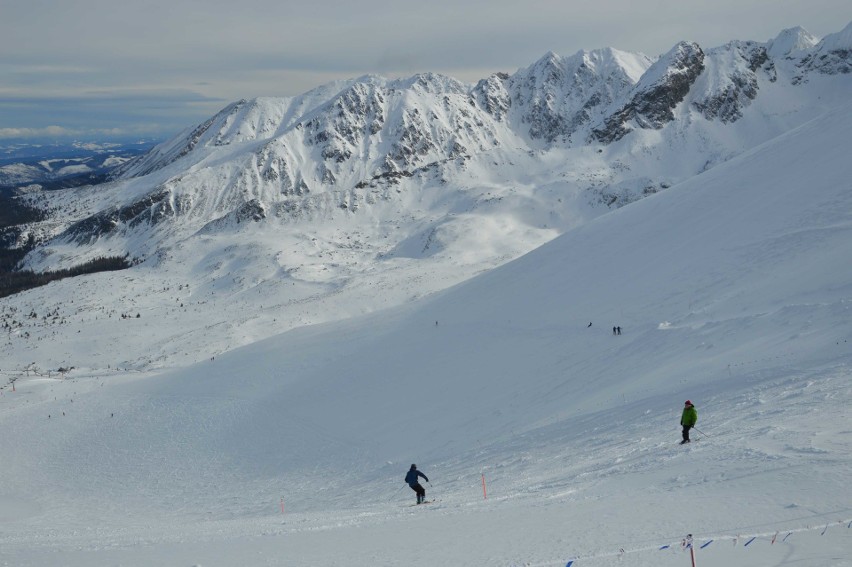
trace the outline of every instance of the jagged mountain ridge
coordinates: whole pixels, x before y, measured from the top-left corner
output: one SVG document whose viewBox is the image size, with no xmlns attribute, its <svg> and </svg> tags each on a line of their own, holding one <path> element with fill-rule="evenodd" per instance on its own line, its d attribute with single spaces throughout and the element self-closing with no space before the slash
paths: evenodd
<svg viewBox="0 0 852 567">
<path fill-rule="evenodd" d="M 776 82 L 779 64 L 792 70 L 791 83 L 805 82 L 808 73 L 841 74 L 850 72 L 849 27 L 815 45 L 813 37 L 800 27 L 786 30 L 770 42 L 737 41 L 705 51 L 696 43 L 682 42 L 657 60 L 612 49 L 582 51 L 568 58 L 549 53 L 536 63 L 511 75 L 497 74 L 470 87 L 448 77 L 428 73 L 403 80 L 390 80 L 372 76 L 331 84 L 294 98 L 261 98 L 233 103 L 204 123 L 117 170 L 117 180 L 152 174 L 179 161 L 186 172 L 151 191 L 155 194 L 178 194 L 179 181 L 191 176 L 191 170 L 206 167 L 216 148 L 244 146 L 243 152 L 228 157 L 242 161 L 240 169 L 231 172 L 228 184 L 238 194 L 221 201 L 229 213 L 249 206 L 252 218 L 262 218 L 269 209 L 284 203 L 289 212 L 300 208 L 294 201 L 325 191 L 339 191 L 341 208 L 355 209 L 365 197 L 352 191 L 382 181 L 412 175 L 422 167 L 470 157 L 505 145 L 538 149 L 550 146 L 616 142 L 635 129 L 659 130 L 676 119 L 674 111 L 685 100 L 684 109 L 700 113 L 707 121 L 734 122 L 742 117 L 743 112 L 760 93 L 760 82 Z M 147 215 L 148 220 L 174 215 L 182 208 L 173 202 Z M 154 208 L 162 199 L 146 197 Z M 119 223 L 129 220 L 119 211 Z M 223 215 L 211 210 L 212 220 Z M 79 227 L 69 234 L 79 235 Z"/>
<path fill-rule="evenodd" d="M 328 302 L 336 306 L 335 318 L 372 310 L 446 287 L 517 256 L 590 219 L 692 177 L 848 101 L 852 78 L 842 63 L 849 60 L 848 29 L 817 42 L 801 28 L 786 30 L 770 42 L 734 41 L 714 49 L 683 41 L 657 59 L 607 48 L 563 57 L 551 52 L 515 74 L 497 74 L 470 85 L 433 73 L 398 80 L 369 76 L 328 84 L 296 97 L 241 100 L 229 105 L 210 119 L 115 170 L 112 181 L 98 186 L 21 197 L 49 213 L 49 220 L 16 229 L 18 243 L 34 236 L 40 243 L 21 264 L 36 270 L 66 268 L 100 256 L 127 256 L 142 264 L 131 271 L 137 295 L 104 299 L 123 311 L 129 304 L 163 313 L 162 334 L 133 346 L 123 360 L 141 367 L 205 355 L 181 349 L 180 316 L 163 305 L 154 292 L 178 281 L 193 289 L 193 301 L 175 304 L 221 310 L 222 326 L 213 326 L 236 345 L 296 326 L 328 320 Z M 223 295 L 269 297 L 263 304 L 224 302 Z M 36 360 L 36 354 L 17 349 L 13 355 Z"/>
</svg>

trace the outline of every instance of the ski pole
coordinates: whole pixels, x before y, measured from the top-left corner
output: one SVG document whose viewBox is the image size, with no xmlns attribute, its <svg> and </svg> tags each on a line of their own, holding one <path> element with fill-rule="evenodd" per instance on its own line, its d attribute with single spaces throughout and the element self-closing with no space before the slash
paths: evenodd
<svg viewBox="0 0 852 567">
<path fill-rule="evenodd" d="M 393 498 L 395 498 L 399 492 L 402 488 L 402 486 L 400 486 L 397 490 L 393 492 L 392 497 Z"/>
<path fill-rule="evenodd" d="M 693 429 L 702 435 L 706 437 L 708 437 L 708 435 L 707 435 L 700 430 L 693 426 L 692 429 Z"/>
</svg>

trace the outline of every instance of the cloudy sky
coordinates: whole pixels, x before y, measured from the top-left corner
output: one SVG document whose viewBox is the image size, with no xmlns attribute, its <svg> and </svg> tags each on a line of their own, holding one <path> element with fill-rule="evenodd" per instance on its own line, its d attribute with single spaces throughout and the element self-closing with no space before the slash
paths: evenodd
<svg viewBox="0 0 852 567">
<path fill-rule="evenodd" d="M 850 0 L 640 0 L 299 0 L 67 0 L 0 0 L 0 140 L 70 136 L 89 139 L 116 137 L 166 137 L 203 120 L 233 100 L 255 96 L 294 96 L 325 82 L 373 73 L 393 77 L 433 70 L 471 83 L 496 71 L 512 72 L 529 65 L 550 50 L 567 56 L 581 49 L 612 47 L 657 56 L 685 38 L 713 48 L 735 38 L 766 41 L 785 28 L 800 25 L 818 37 L 839 31 L 852 19 Z"/>
</svg>

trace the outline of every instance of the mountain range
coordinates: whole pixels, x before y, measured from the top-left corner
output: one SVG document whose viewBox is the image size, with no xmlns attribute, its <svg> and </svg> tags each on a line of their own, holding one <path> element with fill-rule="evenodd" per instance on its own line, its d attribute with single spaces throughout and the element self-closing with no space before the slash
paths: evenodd
<svg viewBox="0 0 852 567">
<path fill-rule="evenodd" d="M 126 256 L 135 266 L 123 272 L 56 282 L 12 298 L 16 312 L 45 311 L 92 325 L 83 338 L 68 337 L 67 357 L 43 356 L 34 337 L 62 335 L 61 326 L 31 327 L 19 322 L 2 353 L 19 366 L 35 360 L 46 367 L 70 366 L 147 368 L 189 362 L 302 325 L 330 321 L 398 304 L 448 287 L 519 256 L 592 219 L 684 182 L 848 102 L 852 84 L 852 25 L 819 40 L 800 27 L 785 30 L 768 42 L 736 41 L 710 49 L 685 40 L 657 58 L 608 48 L 562 56 L 551 53 L 512 74 L 498 73 L 471 85 L 429 72 L 400 80 L 369 76 L 327 84 L 299 96 L 235 101 L 206 121 L 111 170 L 108 183 L 55 191 L 34 191 L 16 197 L 45 220 L 3 228 L 2 238 L 8 248 L 25 248 L 28 253 L 19 267 L 36 271 L 67 269 L 101 257 Z M 130 314 L 146 319 L 151 331 L 129 338 L 111 325 Z M 71 286 L 85 307 L 57 304 L 52 286 Z M 207 349 L 186 337 L 202 332 L 216 337 Z M 116 295 L 103 297 L 95 278 L 109 278 Z M 104 328 L 104 343 L 94 350 L 84 342 L 100 332 Z M 210 310 L 217 315 L 215 322 L 199 315 Z"/>
<path fill-rule="evenodd" d="M 100 183 L 106 181 L 108 173 L 123 163 L 149 150 L 155 143 L 145 141 L 109 143 L 79 142 L 43 144 L 35 143 L 15 143 L 0 146 L 0 195 L 23 191 L 49 190 Z"/>
</svg>

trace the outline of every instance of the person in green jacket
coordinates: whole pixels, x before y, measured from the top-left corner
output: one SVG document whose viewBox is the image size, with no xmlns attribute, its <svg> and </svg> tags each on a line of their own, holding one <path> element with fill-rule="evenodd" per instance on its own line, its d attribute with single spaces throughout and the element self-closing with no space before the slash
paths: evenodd
<svg viewBox="0 0 852 567">
<path fill-rule="evenodd" d="M 687 400 L 682 414 L 681 423 L 683 428 L 682 435 L 683 439 L 681 444 L 690 443 L 689 430 L 697 423 L 697 411 L 691 401 Z"/>
</svg>

